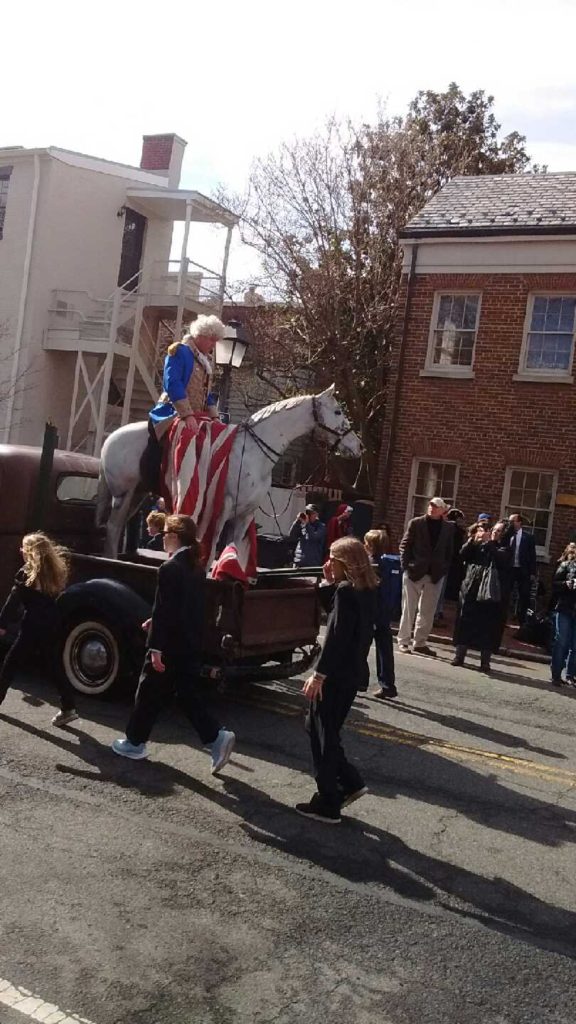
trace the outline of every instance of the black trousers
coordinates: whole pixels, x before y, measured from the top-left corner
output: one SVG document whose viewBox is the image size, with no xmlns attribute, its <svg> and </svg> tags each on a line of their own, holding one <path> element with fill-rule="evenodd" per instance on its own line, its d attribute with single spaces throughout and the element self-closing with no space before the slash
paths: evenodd
<svg viewBox="0 0 576 1024">
<path fill-rule="evenodd" d="M 382 623 L 375 628 L 375 636 L 377 677 L 381 686 L 392 688 L 395 686 L 395 675 L 393 645 L 393 639 L 390 625 Z"/>
<path fill-rule="evenodd" d="M 364 781 L 358 770 L 347 761 L 341 742 L 340 732 L 356 695 L 356 689 L 345 686 L 337 680 L 327 677 L 324 683 L 322 700 L 316 699 L 313 703 L 306 719 L 306 728 L 309 734 L 316 782 L 319 794 L 326 806 L 334 810 L 339 810 L 343 796 L 348 793 L 354 792 L 363 787 Z"/>
<path fill-rule="evenodd" d="M 32 666 L 33 661 L 37 661 L 38 667 L 56 689 L 60 698 L 60 706 L 63 711 L 75 710 L 76 693 L 62 669 L 59 638 L 52 633 L 28 635 L 23 630 L 17 637 L 7 654 L 0 670 L 0 705 L 4 700 L 8 690 L 19 672 Z"/>
<path fill-rule="evenodd" d="M 490 667 L 492 651 L 490 648 L 484 648 L 480 650 L 480 664 L 482 669 L 489 669 Z M 466 657 L 468 649 L 465 645 L 456 645 L 455 652 L 455 658 L 459 663 L 463 663 Z"/>
<path fill-rule="evenodd" d="M 216 738 L 221 727 L 203 704 L 198 692 L 198 677 L 193 668 L 166 660 L 166 672 L 158 673 L 153 669 L 150 652 L 147 652 L 140 677 L 133 710 L 126 729 L 126 736 L 131 743 L 139 744 L 147 741 L 157 718 L 161 711 L 168 707 L 176 695 L 186 716 L 198 734 L 203 744 L 211 744 Z"/>
<path fill-rule="evenodd" d="M 530 573 L 524 568 L 515 567 L 512 571 L 512 593 L 516 585 L 518 596 L 518 620 L 520 624 L 524 623 L 526 618 L 527 612 L 530 606 L 531 594 L 531 580 Z"/>
</svg>

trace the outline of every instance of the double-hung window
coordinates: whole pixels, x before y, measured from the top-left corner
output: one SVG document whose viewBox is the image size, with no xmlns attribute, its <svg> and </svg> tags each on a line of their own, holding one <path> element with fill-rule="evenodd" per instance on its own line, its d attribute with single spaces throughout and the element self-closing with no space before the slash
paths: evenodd
<svg viewBox="0 0 576 1024">
<path fill-rule="evenodd" d="M 571 376 L 576 325 L 576 295 L 534 295 L 529 298 L 525 332 L 519 368 L 519 376 L 567 379 Z"/>
<path fill-rule="evenodd" d="M 533 533 L 538 554 L 548 555 L 553 519 L 553 514 L 557 485 L 557 475 L 554 471 L 528 468 L 507 467 L 502 504 L 503 519 L 514 513 L 520 513 L 527 528 Z"/>
<path fill-rule="evenodd" d="M 10 178 L 12 167 L 0 167 L 0 240 L 3 236 L 3 231 Z"/>
<path fill-rule="evenodd" d="M 407 520 L 426 513 L 430 499 L 434 497 L 442 497 L 449 505 L 454 505 L 456 501 L 459 467 L 457 462 L 445 462 L 415 459 L 413 463 L 407 513 Z"/>
<path fill-rule="evenodd" d="M 472 372 L 480 312 L 481 296 L 476 293 L 437 293 L 434 302 L 426 365 L 426 371 L 437 375 L 470 376 Z"/>
</svg>

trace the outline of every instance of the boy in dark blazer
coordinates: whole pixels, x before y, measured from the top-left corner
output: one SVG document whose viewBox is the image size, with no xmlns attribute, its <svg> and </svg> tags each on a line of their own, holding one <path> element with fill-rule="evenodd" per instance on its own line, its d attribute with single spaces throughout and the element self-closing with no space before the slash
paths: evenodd
<svg viewBox="0 0 576 1024">
<path fill-rule="evenodd" d="M 200 551 L 194 522 L 189 516 L 173 515 L 166 518 L 164 537 L 164 549 L 171 557 L 159 568 L 157 589 L 151 619 L 142 625 L 148 630 L 147 650 L 133 709 L 127 726 L 125 738 L 115 740 L 111 746 L 118 755 L 133 759 L 147 758 L 146 744 L 158 715 L 177 694 L 185 714 L 197 732 L 203 745 L 209 746 L 212 756 L 212 774 L 218 771 L 229 761 L 235 742 L 234 733 L 221 727 L 204 705 L 199 696 L 197 683 L 199 675 L 206 577 L 200 562 Z"/>
</svg>

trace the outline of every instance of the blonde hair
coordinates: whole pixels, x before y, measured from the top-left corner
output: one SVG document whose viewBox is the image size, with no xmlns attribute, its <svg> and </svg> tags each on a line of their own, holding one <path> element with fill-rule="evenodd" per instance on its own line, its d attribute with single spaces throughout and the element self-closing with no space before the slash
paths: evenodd
<svg viewBox="0 0 576 1024">
<path fill-rule="evenodd" d="M 386 530 L 372 529 L 367 532 L 364 537 L 364 545 L 367 549 L 373 558 L 378 558 L 389 552 L 390 546 L 390 539 Z"/>
<path fill-rule="evenodd" d="M 169 355 L 174 355 L 179 345 L 200 337 L 213 337 L 220 340 L 224 337 L 225 331 L 225 327 L 222 321 L 216 315 L 200 315 L 189 325 L 187 333 L 183 336 L 182 341 L 174 341 L 167 349 Z"/>
<path fill-rule="evenodd" d="M 378 578 L 370 562 L 368 554 L 361 541 L 354 537 L 345 537 L 337 540 L 330 546 L 330 557 L 342 564 L 346 578 L 350 581 L 356 590 L 375 589 L 378 585 Z"/>
<path fill-rule="evenodd" d="M 26 578 L 25 585 L 39 590 L 52 597 L 58 596 L 64 589 L 67 583 L 69 572 L 69 553 L 66 548 L 56 544 L 42 532 L 36 532 L 23 536 L 22 547 L 25 562 L 23 571 Z"/>
<path fill-rule="evenodd" d="M 152 526 L 158 528 L 159 531 L 163 531 L 166 517 L 165 513 L 156 510 L 152 510 L 146 518 L 146 522 L 148 526 Z"/>
<path fill-rule="evenodd" d="M 576 542 L 570 542 L 566 547 L 562 553 L 560 561 L 567 561 L 576 559 Z"/>
</svg>

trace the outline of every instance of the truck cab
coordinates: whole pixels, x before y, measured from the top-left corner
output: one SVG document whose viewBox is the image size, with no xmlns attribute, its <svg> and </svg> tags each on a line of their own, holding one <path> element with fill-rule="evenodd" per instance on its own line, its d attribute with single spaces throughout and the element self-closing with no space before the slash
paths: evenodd
<svg viewBox="0 0 576 1024">
<path fill-rule="evenodd" d="M 82 454 L 57 450 L 54 455 L 51 475 L 44 502 L 42 529 L 72 551 L 99 553 L 103 548 L 103 533 L 95 525 L 96 498 L 98 485 L 99 460 Z M 41 451 L 40 447 L 0 444 L 0 493 L 2 497 L 0 504 L 0 602 L 3 603 L 9 592 L 15 575 L 22 563 L 20 549 L 22 537 L 31 528 L 40 465 Z"/>
</svg>

